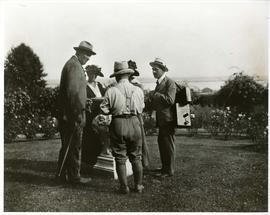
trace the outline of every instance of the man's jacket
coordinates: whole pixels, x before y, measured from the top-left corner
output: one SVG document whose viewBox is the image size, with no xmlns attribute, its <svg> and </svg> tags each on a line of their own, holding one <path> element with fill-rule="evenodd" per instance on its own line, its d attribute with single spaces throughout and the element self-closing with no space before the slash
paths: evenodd
<svg viewBox="0 0 270 215">
<path fill-rule="evenodd" d="M 171 79 L 166 76 L 165 77 L 161 82 L 161 83 L 156 86 L 152 100 L 153 109 L 156 110 L 157 126 L 159 127 L 164 126 L 168 123 L 176 121 L 175 120 L 175 110 L 174 103 L 175 105 L 176 86 L 175 82 Z"/>
<path fill-rule="evenodd" d="M 80 124 L 85 124 L 85 114 L 84 114 L 86 103 L 86 80 L 84 71 L 82 66 L 76 56 L 72 56 L 71 59 L 66 62 L 62 71 L 60 84 L 59 97 L 59 120 L 67 119 L 70 122 L 77 122 Z"/>
</svg>

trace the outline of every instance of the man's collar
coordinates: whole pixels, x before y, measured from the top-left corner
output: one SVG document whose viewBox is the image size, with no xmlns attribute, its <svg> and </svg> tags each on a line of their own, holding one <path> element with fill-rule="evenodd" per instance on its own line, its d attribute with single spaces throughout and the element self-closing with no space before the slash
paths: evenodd
<svg viewBox="0 0 270 215">
<path fill-rule="evenodd" d="M 166 73 L 165 73 L 157 80 L 159 84 L 160 84 L 165 77 L 166 75 Z"/>
<path fill-rule="evenodd" d="M 119 83 L 125 83 L 130 81 L 127 79 L 121 79 L 120 78 Z"/>
</svg>

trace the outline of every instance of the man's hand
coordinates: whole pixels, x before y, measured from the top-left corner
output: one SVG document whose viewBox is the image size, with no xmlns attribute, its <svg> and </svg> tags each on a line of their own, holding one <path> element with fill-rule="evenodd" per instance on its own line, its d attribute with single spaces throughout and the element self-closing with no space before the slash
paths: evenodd
<svg viewBox="0 0 270 215">
<path fill-rule="evenodd" d="M 90 112 L 91 114 L 91 109 L 93 104 L 93 100 L 91 99 L 87 99 L 86 104 L 86 111 Z"/>
<path fill-rule="evenodd" d="M 78 115 L 76 122 L 75 121 L 76 126 L 82 127 L 82 129 L 85 125 L 86 121 L 85 116 L 85 112 L 83 112 L 83 113 Z"/>
</svg>

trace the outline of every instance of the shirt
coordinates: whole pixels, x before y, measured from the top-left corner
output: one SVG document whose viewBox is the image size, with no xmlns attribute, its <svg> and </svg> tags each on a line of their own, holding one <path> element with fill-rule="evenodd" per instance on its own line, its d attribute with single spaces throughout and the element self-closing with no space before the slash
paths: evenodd
<svg viewBox="0 0 270 215">
<path fill-rule="evenodd" d="M 87 83 L 87 84 L 91 89 L 96 96 L 97 97 L 102 97 L 102 96 L 97 83 L 95 82 L 91 83 Z"/>
<path fill-rule="evenodd" d="M 166 75 L 166 73 L 164 73 L 157 81 L 158 84 L 160 84 L 165 77 Z"/>
<path fill-rule="evenodd" d="M 116 86 L 109 88 L 106 92 L 104 97 L 105 97 L 104 101 L 102 102 L 100 106 L 101 110 L 104 114 L 112 114 L 113 116 L 125 114 L 135 114 L 142 113 L 144 106 L 144 95 L 142 89 L 132 84 L 126 79 L 121 79 L 117 84 Z"/>
</svg>

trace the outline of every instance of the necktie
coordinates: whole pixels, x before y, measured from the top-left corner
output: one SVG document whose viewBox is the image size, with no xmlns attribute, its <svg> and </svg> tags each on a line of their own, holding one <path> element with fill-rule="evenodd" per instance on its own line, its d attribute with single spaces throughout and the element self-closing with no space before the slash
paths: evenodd
<svg viewBox="0 0 270 215">
<path fill-rule="evenodd" d="M 159 83 L 157 79 L 156 83 L 155 92 L 157 90 Z"/>
</svg>

